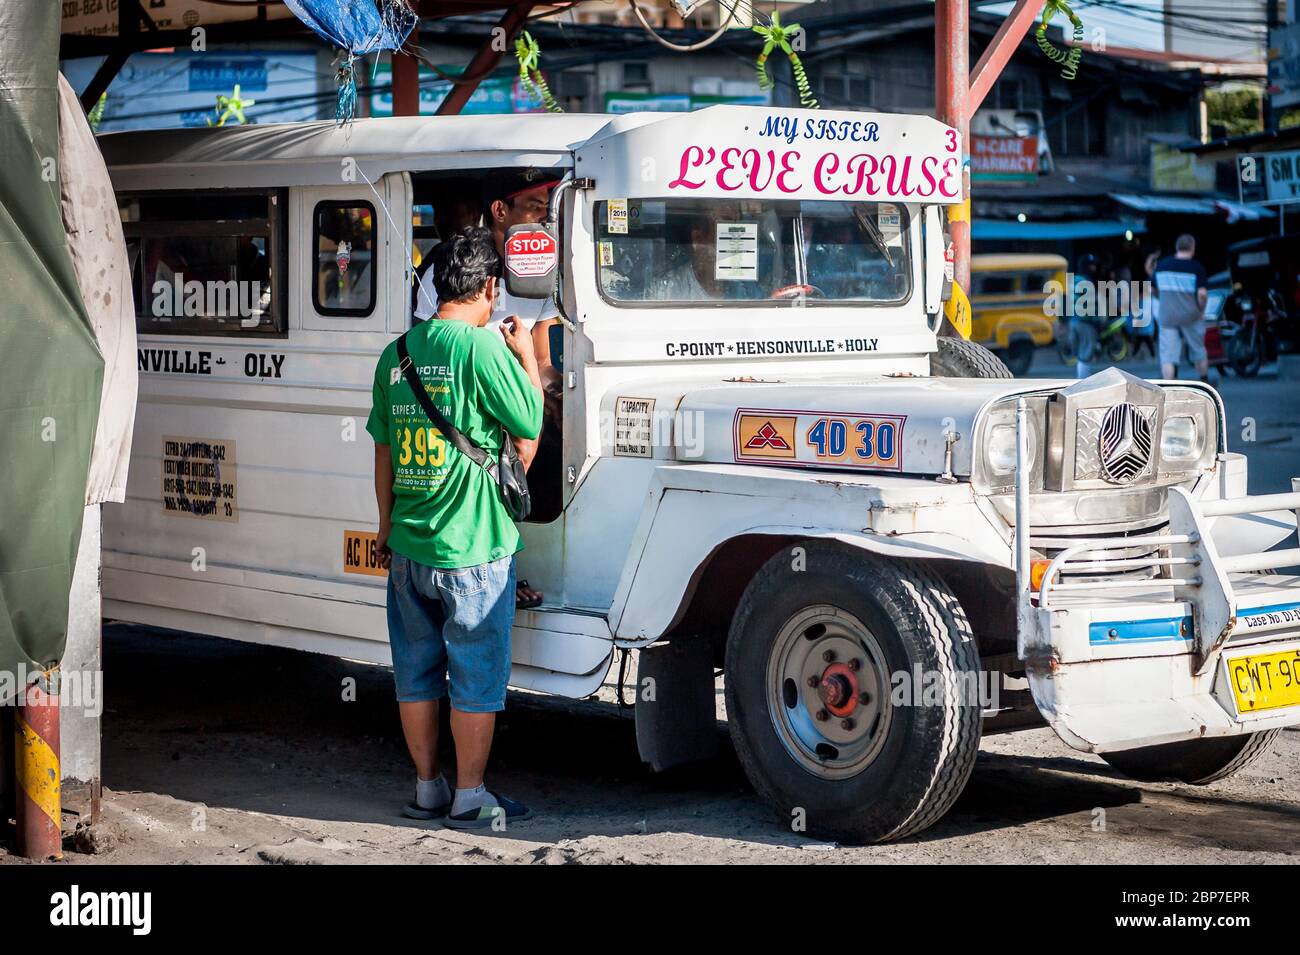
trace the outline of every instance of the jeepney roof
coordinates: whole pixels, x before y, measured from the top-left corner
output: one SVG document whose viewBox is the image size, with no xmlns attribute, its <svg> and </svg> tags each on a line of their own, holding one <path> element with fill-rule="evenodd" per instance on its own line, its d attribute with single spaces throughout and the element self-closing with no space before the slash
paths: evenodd
<svg viewBox="0 0 1300 955">
<path fill-rule="evenodd" d="M 860 199 L 952 204 L 961 201 L 960 144 L 956 131 L 927 116 L 734 105 L 717 105 L 689 113 L 561 114 L 371 118 L 341 126 L 328 122 L 120 132 L 98 138 L 116 190 L 177 190 L 327 185 L 364 179 L 373 182 L 395 171 L 478 170 L 493 166 L 566 167 L 575 159 L 580 175 L 597 173 L 595 198 L 673 195 L 679 189 L 695 197 L 816 199 L 852 195 Z"/>
<path fill-rule="evenodd" d="M 97 137 L 116 188 L 184 189 L 323 184 L 338 184 L 340 163 L 351 158 L 371 181 L 388 172 L 403 170 L 482 168 L 491 165 L 555 167 L 568 164 L 573 147 L 584 142 L 611 121 L 607 114 L 533 114 L 513 115 L 366 118 L 341 126 L 331 122 L 299 123 L 116 132 Z M 656 114 L 642 114 L 652 121 Z"/>
</svg>

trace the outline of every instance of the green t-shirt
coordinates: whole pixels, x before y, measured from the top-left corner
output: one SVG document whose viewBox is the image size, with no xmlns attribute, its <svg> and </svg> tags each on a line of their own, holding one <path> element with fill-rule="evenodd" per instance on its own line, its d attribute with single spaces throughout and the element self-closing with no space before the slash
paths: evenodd
<svg viewBox="0 0 1300 955">
<path fill-rule="evenodd" d="M 474 566 L 516 553 L 522 547 L 518 531 L 506 510 L 495 480 L 447 441 L 429 419 L 398 368 L 396 340 L 385 348 L 375 369 L 372 408 L 366 428 L 377 444 L 390 444 L 394 475 L 394 498 L 389 545 L 392 550 L 428 567 L 451 568 Z M 542 424 L 542 398 L 498 333 L 454 320 L 432 319 L 417 326 L 407 337 L 407 348 L 424 385 L 438 409 L 472 441 L 495 457 L 502 439 L 501 428 L 518 437 L 536 439 Z"/>
</svg>

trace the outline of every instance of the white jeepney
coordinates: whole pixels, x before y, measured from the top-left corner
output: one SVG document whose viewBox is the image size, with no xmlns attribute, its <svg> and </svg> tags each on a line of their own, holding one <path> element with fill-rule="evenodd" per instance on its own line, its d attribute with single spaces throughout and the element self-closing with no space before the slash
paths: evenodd
<svg viewBox="0 0 1300 955">
<path fill-rule="evenodd" d="M 551 351 L 563 375 L 562 441 L 529 475 L 548 502 L 524 525 L 519 574 L 545 593 L 545 604 L 516 616 L 512 686 L 578 698 L 597 691 L 622 651 L 639 650 L 636 717 L 640 751 L 657 769 L 709 754 L 716 746 L 715 671 L 723 670 L 729 731 L 752 784 L 787 820 L 800 815 L 810 832 L 854 840 L 898 839 L 932 824 L 951 806 L 970 775 L 981 735 L 1048 723 L 1070 747 L 1098 753 L 1130 775 L 1206 782 L 1238 769 L 1281 727 L 1300 722 L 1300 579 L 1265 572 L 1300 562 L 1297 550 L 1265 553 L 1295 533 L 1296 494 L 1246 497 L 1246 459 L 1228 449 L 1223 407 L 1214 390 L 1195 383 L 1149 383 L 1112 368 L 1083 381 L 1015 380 L 979 346 L 938 335 L 946 295 L 944 209 L 963 200 L 957 132 L 927 117 L 721 106 L 689 114 L 404 118 L 325 124 L 128 133 L 102 137 L 136 270 L 141 385 L 127 502 L 106 509 L 103 566 L 106 617 L 388 664 L 384 573 L 376 564 L 372 448 L 364 430 L 377 354 L 412 323 L 413 267 L 493 168 L 531 169 L 562 180 L 551 200 L 562 324 Z"/>
</svg>

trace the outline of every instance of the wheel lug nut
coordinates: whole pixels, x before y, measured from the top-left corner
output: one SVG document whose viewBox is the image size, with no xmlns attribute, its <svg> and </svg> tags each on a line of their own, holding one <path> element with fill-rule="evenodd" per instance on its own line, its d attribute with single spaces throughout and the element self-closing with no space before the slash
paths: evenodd
<svg viewBox="0 0 1300 955">
<path fill-rule="evenodd" d="M 861 662 L 858 658 L 853 658 L 847 664 L 850 670 L 857 673 L 861 668 Z"/>
<path fill-rule="evenodd" d="M 820 684 L 820 678 L 816 675 L 812 675 L 807 678 L 806 684 L 809 688 L 816 689 Z"/>
<path fill-rule="evenodd" d="M 834 651 L 828 648 L 822 655 L 823 660 L 828 663 L 834 662 L 836 655 Z"/>
<path fill-rule="evenodd" d="M 871 702 L 871 694 L 867 692 L 863 692 L 859 695 L 858 699 L 860 703 L 865 705 Z"/>
<path fill-rule="evenodd" d="M 820 722 L 824 722 L 829 719 L 829 715 L 828 711 L 824 709 L 820 709 L 816 714 L 816 719 Z"/>
<path fill-rule="evenodd" d="M 847 731 L 852 730 L 855 726 L 855 721 L 849 717 L 841 721 L 841 727 Z"/>
</svg>

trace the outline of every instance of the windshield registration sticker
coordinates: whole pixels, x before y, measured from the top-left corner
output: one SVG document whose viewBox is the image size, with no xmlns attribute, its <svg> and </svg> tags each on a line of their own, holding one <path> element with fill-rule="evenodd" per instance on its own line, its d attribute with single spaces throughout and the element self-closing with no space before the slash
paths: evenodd
<svg viewBox="0 0 1300 955">
<path fill-rule="evenodd" d="M 758 228 L 756 223 L 720 223 L 716 224 L 716 245 L 715 278 L 720 281 L 758 281 Z"/>
</svg>

